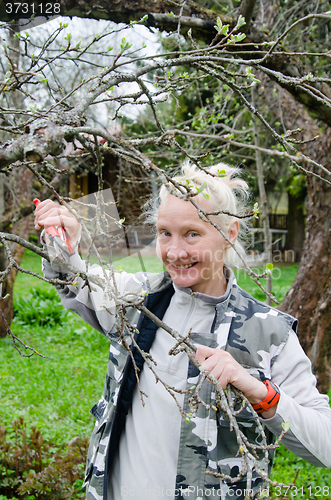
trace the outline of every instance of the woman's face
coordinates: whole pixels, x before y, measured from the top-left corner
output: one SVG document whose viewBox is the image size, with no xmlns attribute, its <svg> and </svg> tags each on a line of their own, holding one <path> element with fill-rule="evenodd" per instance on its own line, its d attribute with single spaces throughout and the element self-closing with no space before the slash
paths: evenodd
<svg viewBox="0 0 331 500">
<path fill-rule="evenodd" d="M 200 219 L 196 209 L 191 203 L 169 194 L 161 204 L 158 212 L 157 231 L 157 254 L 176 285 L 183 287 L 189 287 L 195 292 L 199 292 L 213 296 L 219 296 L 225 293 L 226 287 L 226 282 L 223 271 L 224 257 L 225 250 L 230 246 L 219 232 L 211 224 Z M 234 242 L 238 234 L 238 224 L 235 220 L 231 225 L 227 235 L 230 241 Z M 211 211 L 210 202 L 204 200 L 199 204 L 203 210 Z"/>
</svg>

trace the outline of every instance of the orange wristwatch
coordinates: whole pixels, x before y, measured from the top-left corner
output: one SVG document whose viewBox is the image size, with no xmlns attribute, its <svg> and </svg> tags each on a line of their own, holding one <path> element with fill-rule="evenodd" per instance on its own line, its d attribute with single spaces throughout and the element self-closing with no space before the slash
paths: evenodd
<svg viewBox="0 0 331 500">
<path fill-rule="evenodd" d="M 274 383 L 270 380 L 263 380 L 263 384 L 267 387 L 268 391 L 266 398 L 258 403 L 252 405 L 253 409 L 258 413 L 266 412 L 267 411 L 277 404 L 280 398 L 280 393 L 278 389 Z"/>
</svg>

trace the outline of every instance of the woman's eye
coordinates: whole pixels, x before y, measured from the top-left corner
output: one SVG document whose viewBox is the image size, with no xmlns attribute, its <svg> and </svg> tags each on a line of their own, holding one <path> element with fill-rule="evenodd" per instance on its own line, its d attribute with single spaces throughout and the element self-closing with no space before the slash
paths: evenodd
<svg viewBox="0 0 331 500">
<path fill-rule="evenodd" d="M 190 238 L 191 237 L 195 237 L 199 236 L 197 232 L 192 231 L 192 232 L 189 233 Z"/>
<path fill-rule="evenodd" d="M 166 236 L 170 236 L 170 233 L 169 232 L 165 230 L 161 230 L 159 233 L 159 235 Z"/>
</svg>

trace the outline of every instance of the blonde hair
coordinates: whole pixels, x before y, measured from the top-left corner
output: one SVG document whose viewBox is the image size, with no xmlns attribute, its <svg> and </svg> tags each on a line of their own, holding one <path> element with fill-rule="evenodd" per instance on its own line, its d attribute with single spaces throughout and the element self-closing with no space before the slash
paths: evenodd
<svg viewBox="0 0 331 500">
<path fill-rule="evenodd" d="M 238 220 L 239 224 L 239 234 L 234 246 L 226 249 L 224 262 L 231 268 L 238 268 L 243 266 L 242 261 L 238 255 L 245 256 L 245 250 L 242 242 L 247 236 L 248 228 L 247 219 L 238 219 L 234 216 L 241 216 L 247 213 L 248 187 L 247 183 L 242 179 L 237 176 L 241 169 L 231 167 L 223 162 L 203 170 L 188 162 L 184 162 L 181 167 L 181 174 L 172 178 L 173 181 L 184 186 L 188 186 L 193 193 L 197 190 L 203 189 L 193 199 L 199 206 L 199 201 L 205 198 L 212 206 L 210 211 L 217 211 L 228 212 L 232 216 L 222 213 L 211 218 L 226 235 L 230 226 L 233 221 Z M 160 205 L 167 197 L 171 193 L 167 187 L 163 185 L 160 190 L 158 199 L 154 199 L 150 201 L 150 207 L 147 211 L 147 221 L 156 226 L 158 209 Z M 170 189 L 179 192 L 172 184 Z M 185 193 L 185 188 L 180 191 Z"/>
</svg>

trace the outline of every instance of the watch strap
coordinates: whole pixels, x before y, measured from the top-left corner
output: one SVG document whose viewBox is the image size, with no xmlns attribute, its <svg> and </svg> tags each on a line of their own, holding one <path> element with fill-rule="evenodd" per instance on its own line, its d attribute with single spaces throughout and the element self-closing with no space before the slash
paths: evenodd
<svg viewBox="0 0 331 500">
<path fill-rule="evenodd" d="M 267 379 L 263 381 L 263 383 L 267 388 L 268 392 L 266 398 L 258 403 L 252 405 L 253 409 L 258 413 L 260 413 L 268 411 L 274 406 L 277 404 L 280 398 L 280 393 L 277 387 L 271 380 Z"/>
</svg>

